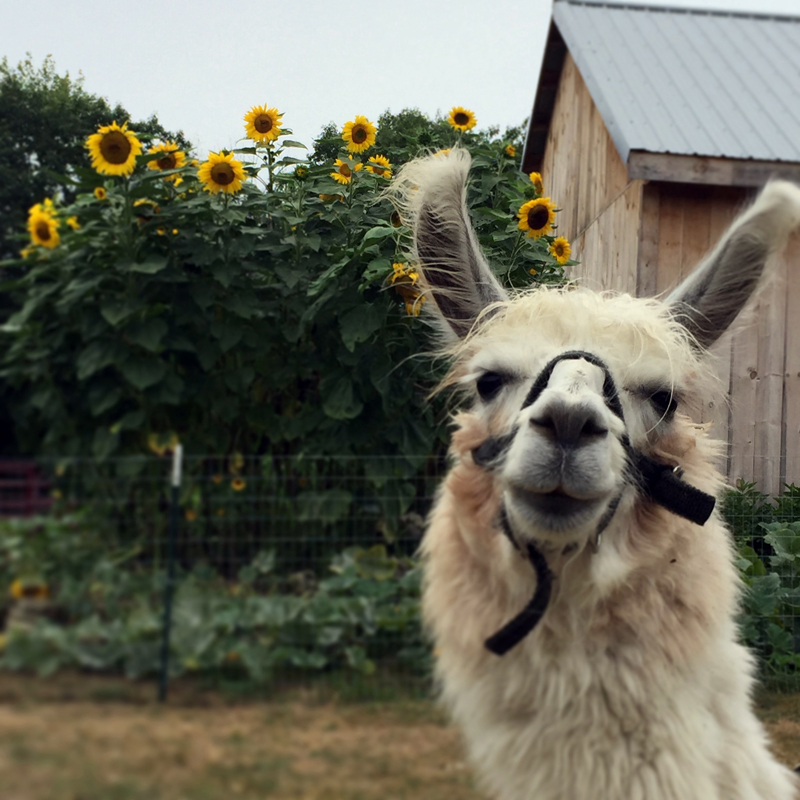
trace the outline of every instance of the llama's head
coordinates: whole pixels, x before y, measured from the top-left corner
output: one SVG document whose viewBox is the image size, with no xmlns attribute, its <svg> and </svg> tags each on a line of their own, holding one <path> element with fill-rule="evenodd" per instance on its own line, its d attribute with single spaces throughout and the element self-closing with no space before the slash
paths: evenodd
<svg viewBox="0 0 800 800">
<path fill-rule="evenodd" d="M 705 353 L 733 321 L 759 284 L 767 258 L 800 222 L 800 188 L 786 183 L 773 182 L 734 224 L 711 255 L 666 300 L 638 299 L 625 295 L 599 294 L 580 288 L 538 289 L 509 297 L 486 264 L 471 228 L 465 202 L 465 188 L 470 161 L 466 151 L 457 150 L 412 162 L 401 171 L 396 182 L 398 201 L 414 233 L 414 252 L 433 302 L 428 304 L 455 360 L 448 381 L 459 385 L 468 396 L 468 422 L 479 434 L 471 456 L 492 471 L 516 538 L 556 546 L 588 543 L 622 505 L 635 503 L 640 493 L 630 456 L 637 452 L 671 465 L 680 466 L 679 441 L 691 425 L 680 409 L 705 395 L 709 382 Z"/>
</svg>

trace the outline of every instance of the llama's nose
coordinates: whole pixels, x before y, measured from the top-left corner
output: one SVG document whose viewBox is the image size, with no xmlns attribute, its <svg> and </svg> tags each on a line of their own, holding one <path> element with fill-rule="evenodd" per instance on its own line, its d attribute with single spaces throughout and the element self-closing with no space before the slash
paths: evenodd
<svg viewBox="0 0 800 800">
<path fill-rule="evenodd" d="M 608 430 L 598 409 L 584 403 L 571 403 L 560 400 L 554 400 L 536 411 L 530 418 L 530 424 L 541 434 L 552 438 L 556 444 L 567 446 L 582 446 L 594 442 L 608 434 Z"/>
</svg>

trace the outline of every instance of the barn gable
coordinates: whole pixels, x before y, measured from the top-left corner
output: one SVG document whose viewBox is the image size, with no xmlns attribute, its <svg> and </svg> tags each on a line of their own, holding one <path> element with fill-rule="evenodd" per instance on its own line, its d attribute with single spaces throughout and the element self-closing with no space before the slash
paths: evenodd
<svg viewBox="0 0 800 800">
<path fill-rule="evenodd" d="M 755 189 L 774 175 L 800 182 L 800 18 L 750 15 L 612 4 L 593 0 L 556 0 L 523 158 L 523 170 L 542 172 L 546 193 L 559 202 L 558 231 L 572 242 L 581 280 L 592 288 L 622 291 L 648 296 L 667 292 L 681 281 L 712 246 Z M 697 420 L 711 424 L 713 434 L 728 442 L 728 480 L 755 480 L 764 492 L 779 493 L 783 482 L 800 484 L 800 349 L 793 344 L 800 340 L 800 241 L 795 240 L 782 257 L 777 279 L 761 294 L 755 323 L 716 345 L 721 375 L 731 395 L 730 407 L 699 409 Z"/>
</svg>

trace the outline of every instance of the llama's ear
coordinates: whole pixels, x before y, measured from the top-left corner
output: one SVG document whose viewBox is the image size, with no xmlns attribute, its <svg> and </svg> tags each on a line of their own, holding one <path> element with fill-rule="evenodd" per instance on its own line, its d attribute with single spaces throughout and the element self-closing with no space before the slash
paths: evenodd
<svg viewBox="0 0 800 800">
<path fill-rule="evenodd" d="M 471 160 L 467 150 L 456 148 L 410 162 L 399 173 L 394 182 L 391 193 L 405 221 L 413 231 L 413 258 L 417 261 L 435 305 L 441 328 L 449 338 L 466 336 L 482 310 L 492 303 L 507 300 L 507 295 L 485 261 L 470 221 L 466 204 L 466 185 Z"/>
<path fill-rule="evenodd" d="M 764 269 L 770 257 L 784 246 L 790 233 L 800 226 L 800 187 L 786 181 L 774 181 L 767 185 L 750 208 L 739 216 L 724 235 L 715 249 L 666 300 L 673 306 L 675 316 L 690 332 L 702 348 L 708 348 L 725 332 L 756 290 L 764 273 Z"/>
</svg>

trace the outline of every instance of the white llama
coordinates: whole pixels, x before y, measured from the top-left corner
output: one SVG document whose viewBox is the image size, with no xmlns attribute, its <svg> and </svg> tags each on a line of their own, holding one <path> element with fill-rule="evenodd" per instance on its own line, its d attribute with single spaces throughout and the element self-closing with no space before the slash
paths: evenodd
<svg viewBox="0 0 800 800">
<path fill-rule="evenodd" d="M 740 591 L 729 532 L 712 506 L 724 483 L 713 465 L 718 446 L 682 412 L 714 390 L 706 350 L 726 330 L 759 285 L 768 259 L 800 223 L 800 188 L 782 181 L 769 184 L 691 277 L 663 301 L 574 289 L 537 289 L 509 298 L 485 263 L 468 220 L 465 191 L 470 159 L 458 149 L 407 164 L 396 179 L 395 198 L 414 234 L 414 257 L 422 268 L 435 320 L 454 360 L 447 383 L 463 390 L 469 409 L 457 415 L 451 450 L 454 463 L 441 489 L 424 540 L 424 618 L 436 645 L 436 670 L 445 703 L 460 726 L 485 791 L 498 800 L 787 800 L 799 796 L 794 774 L 774 760 L 751 706 L 754 661 L 739 641 L 734 619 Z"/>
</svg>

